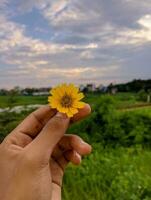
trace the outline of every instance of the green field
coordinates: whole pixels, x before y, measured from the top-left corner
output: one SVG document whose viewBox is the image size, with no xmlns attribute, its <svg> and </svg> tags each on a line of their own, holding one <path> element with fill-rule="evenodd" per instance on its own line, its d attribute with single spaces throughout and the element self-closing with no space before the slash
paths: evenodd
<svg viewBox="0 0 151 200">
<path fill-rule="evenodd" d="M 39 104 L 46 104 L 47 102 L 47 97 L 45 96 L 13 96 L 15 97 L 9 96 L 0 96 L 0 108 L 3 108 L 11 106 L 11 107 L 21 105 Z"/>
<path fill-rule="evenodd" d="M 11 106 L 11 107 L 21 105 L 39 104 L 46 104 L 47 102 L 47 97 L 45 96 L 0 96 L 0 108 L 3 108 Z M 125 108 L 136 105 L 142 104 L 143 102 L 137 100 L 137 95 L 132 93 L 119 93 L 114 96 L 115 103 L 116 101 L 116 106 L 119 108 Z M 99 100 L 102 95 L 100 94 L 94 94 L 90 93 L 85 95 L 85 101 L 91 104 L 92 106 L 99 102 Z"/>
<path fill-rule="evenodd" d="M 93 145 L 93 150 L 92 154 L 84 159 L 81 166 L 77 167 L 70 165 L 67 170 L 65 175 L 63 189 L 63 200 L 110 200 L 151 200 L 151 148 L 150 150 L 151 142 L 151 106 L 145 102 L 138 100 L 137 95 L 129 93 L 121 93 L 114 96 L 95 94 L 87 94 L 85 100 L 87 102 L 91 104 L 92 108 L 92 114 L 85 120 L 70 127 L 68 133 L 76 133 Z M 5 112 L 0 114 L 0 141 L 14 128 L 15 128 L 20 121 L 31 112 L 24 111 L 19 114 Z M 0 97 L 0 108 L 2 108 L 10 106 L 36 104 L 47 104 L 47 97 L 26 97 L 18 96 L 16 97 Z"/>
</svg>

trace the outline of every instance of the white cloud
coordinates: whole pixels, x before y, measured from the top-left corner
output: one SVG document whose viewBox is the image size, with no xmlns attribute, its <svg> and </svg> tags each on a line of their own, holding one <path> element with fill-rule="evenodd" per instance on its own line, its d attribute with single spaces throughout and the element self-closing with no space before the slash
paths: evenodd
<svg viewBox="0 0 151 200">
<path fill-rule="evenodd" d="M 76 67 L 72 67 L 71 69 L 57 68 L 52 69 L 48 68 L 39 69 L 40 71 L 41 72 L 37 74 L 39 74 L 41 78 L 48 77 L 53 74 L 54 75 L 62 74 L 66 77 L 74 77 L 72 78 L 78 77 L 82 74 L 87 72 L 92 73 L 97 71 L 97 68 L 93 67 L 80 67 L 82 68 Z"/>
<path fill-rule="evenodd" d="M 81 58 L 86 59 L 94 59 L 95 57 L 93 54 L 93 52 L 89 50 L 85 51 L 83 51 L 80 56 Z"/>
<path fill-rule="evenodd" d="M 122 31 L 119 31 L 118 36 L 120 37 L 118 37 L 114 40 L 113 44 L 118 44 L 129 45 L 127 44 L 136 45 L 142 45 L 146 43 L 151 42 L 151 15 L 146 15 L 142 17 L 137 21 L 137 23 L 142 26 L 140 28 L 135 30 L 131 29 L 127 29 Z"/>
<path fill-rule="evenodd" d="M 87 6 L 89 5 L 89 2 L 84 2 L 75 0 L 56 0 L 58 1 L 53 1 L 53 3 L 46 7 L 42 12 L 44 16 L 49 22 L 50 24 L 58 27 L 59 26 L 72 26 L 77 23 L 83 24 L 81 23 L 86 22 L 89 20 L 91 20 L 91 21 L 100 17 L 101 13 L 98 13 L 92 9 L 89 9 L 88 11 Z M 86 4 L 88 3 L 88 5 Z M 95 2 L 94 3 L 95 5 Z"/>
<path fill-rule="evenodd" d="M 148 14 L 148 15 L 143 16 L 142 18 L 138 20 L 138 23 L 145 28 L 151 30 L 151 15 Z"/>
<path fill-rule="evenodd" d="M 60 31 L 59 38 L 62 32 L 67 33 L 67 38 L 69 33 L 72 35 L 73 41 L 75 36 L 75 42 L 77 37 L 81 37 L 87 41 L 91 41 L 95 40 L 98 49 L 111 47 L 116 46 L 124 46 L 129 48 L 129 46 L 138 46 L 143 45 L 151 41 L 150 20 L 150 15 L 146 15 L 142 17 L 141 12 L 143 15 L 144 11 L 142 7 L 145 9 L 151 2 L 146 0 L 137 4 L 135 0 L 130 0 L 124 1 L 122 0 L 119 2 L 118 8 L 124 11 L 123 16 L 119 18 L 123 18 L 124 14 L 128 15 L 128 11 L 130 8 L 130 16 L 133 20 L 136 18 L 137 20 L 135 23 L 142 26 L 138 28 L 130 27 L 129 28 L 130 24 L 123 24 L 119 26 L 111 21 L 111 19 L 106 17 L 106 13 L 103 10 L 103 6 L 109 5 L 109 3 L 103 3 L 97 0 L 93 1 L 93 5 L 89 0 L 86 4 L 86 1 L 80 1 L 75 0 L 71 1 L 61 0 L 63 1 L 56 1 L 47 7 L 42 12 L 45 18 L 47 19 L 51 26 L 53 25 L 56 29 L 58 33 Z M 90 59 L 94 58 L 94 53 L 92 56 L 92 51 L 85 51 L 80 54 L 81 58 L 86 58 Z M 135 12 L 140 17 L 139 20 L 135 16 Z M 114 12 L 112 13 L 108 13 L 113 15 L 113 21 L 114 19 Z M 128 21 L 128 16 L 124 18 Z M 113 9 L 115 9 L 115 5 L 113 5 Z M 112 10 L 106 7 L 104 7 L 107 9 Z M 115 1 L 116 5 L 118 2 Z M 114 1 L 111 1 L 112 4 Z M 134 21 L 131 21 L 132 24 Z M 67 39 L 66 42 L 69 40 Z"/>
<path fill-rule="evenodd" d="M 63 11 L 66 7 L 68 5 L 68 1 L 66 0 L 59 0 L 61 1 L 56 1 L 51 4 L 51 6 L 47 7 L 44 12 L 46 17 L 50 19 L 51 20 L 52 20 L 58 16 L 56 15 L 58 15 L 63 12 Z"/>
<path fill-rule="evenodd" d="M 23 0 L 14 0 L 14 2 L 15 2 L 17 6 L 17 10 L 24 13 L 25 12 L 29 12 L 34 8 L 43 9 L 53 1 L 51 0 L 25 0 L 27 1 Z"/>
</svg>

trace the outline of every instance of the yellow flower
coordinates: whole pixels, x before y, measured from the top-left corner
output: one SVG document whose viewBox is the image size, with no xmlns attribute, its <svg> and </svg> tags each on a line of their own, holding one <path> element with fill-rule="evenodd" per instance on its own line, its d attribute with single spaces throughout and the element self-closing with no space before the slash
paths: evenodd
<svg viewBox="0 0 151 200">
<path fill-rule="evenodd" d="M 73 117 L 74 114 L 78 113 L 78 109 L 83 108 L 85 104 L 86 103 L 79 101 L 84 98 L 84 97 L 83 93 L 79 92 L 79 88 L 75 87 L 75 85 L 73 84 L 62 84 L 57 86 L 50 91 L 51 96 L 48 97 L 48 101 L 51 107 L 56 109 L 60 112 L 62 113 L 66 113 L 68 117 Z"/>
</svg>

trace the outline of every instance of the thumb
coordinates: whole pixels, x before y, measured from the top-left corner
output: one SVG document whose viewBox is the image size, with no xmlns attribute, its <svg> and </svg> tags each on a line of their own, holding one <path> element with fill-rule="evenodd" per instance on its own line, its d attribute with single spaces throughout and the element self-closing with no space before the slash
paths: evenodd
<svg viewBox="0 0 151 200">
<path fill-rule="evenodd" d="M 66 116 L 68 115 L 59 112 L 52 118 L 51 118 L 39 134 L 27 147 L 33 155 L 35 157 L 40 157 L 46 155 L 48 155 L 48 159 L 54 148 L 61 138 L 62 138 L 66 131 L 69 125 L 70 119 Z"/>
</svg>

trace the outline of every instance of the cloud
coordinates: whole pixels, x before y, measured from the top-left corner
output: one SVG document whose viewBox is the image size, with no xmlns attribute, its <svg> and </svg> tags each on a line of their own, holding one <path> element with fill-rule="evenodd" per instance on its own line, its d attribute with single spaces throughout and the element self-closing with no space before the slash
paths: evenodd
<svg viewBox="0 0 151 200">
<path fill-rule="evenodd" d="M 24 13 L 32 11 L 33 8 L 42 9 L 43 9 L 52 2 L 50 1 L 52 0 L 25 0 L 27 1 L 23 0 L 14 0 L 14 1 L 13 5 L 17 8 L 13 8 L 16 9 L 20 12 Z"/>
<path fill-rule="evenodd" d="M 131 0 L 123 1 L 125 0 L 116 1 L 118 0 L 104 1 L 100 1 L 96 0 L 92 2 L 88 0 L 80 2 L 76 0 L 68 1 L 63 0 L 61 1 L 56 1 L 51 4 L 45 8 L 42 12 L 44 17 L 48 20 L 49 24 L 55 29 L 57 33 L 55 37 L 54 36 L 54 41 L 58 43 L 66 43 L 70 44 L 81 43 L 87 43 L 91 41 L 94 43 L 98 44 L 98 48 L 108 48 L 114 46 L 118 46 L 123 45 L 129 47 L 130 46 L 136 46 L 143 45 L 147 42 L 150 42 L 150 29 L 146 29 L 146 27 L 142 27 L 140 23 L 142 19 L 145 15 L 147 11 L 151 11 L 151 7 L 146 7 L 151 3 L 148 1 L 144 1 L 137 4 L 135 0 Z M 90 57 L 90 51 L 88 56 L 86 57 Z M 82 55 L 86 53 L 84 52 Z"/>
<path fill-rule="evenodd" d="M 145 28 L 149 30 L 151 30 L 151 15 L 146 15 L 144 16 L 140 19 L 138 21 L 139 24 Z"/>
<path fill-rule="evenodd" d="M 83 44 L 73 44 L 75 45 L 69 44 L 54 44 L 56 43 L 50 41 L 48 42 L 43 42 L 45 41 L 35 39 L 31 37 L 27 37 L 25 34 L 25 29 L 27 28 L 23 25 L 18 24 L 8 20 L 5 16 L 1 15 L 0 18 L 0 27 L 1 31 L 0 38 L 0 49 L 1 55 L 0 53 L 1 60 L 7 64 L 19 66 L 23 65 L 25 68 L 31 66 L 32 69 L 34 65 L 35 66 L 40 65 L 45 62 L 49 62 L 46 60 L 41 59 L 42 56 L 47 56 L 47 55 L 51 56 L 51 55 L 64 53 L 69 51 L 73 51 L 91 49 L 95 49 L 98 47 L 97 44 L 93 43 L 89 43 L 85 45 Z"/>
<path fill-rule="evenodd" d="M 6 5 L 7 1 L 8 0 L 0 0 L 0 6 L 2 6 Z"/>
</svg>

